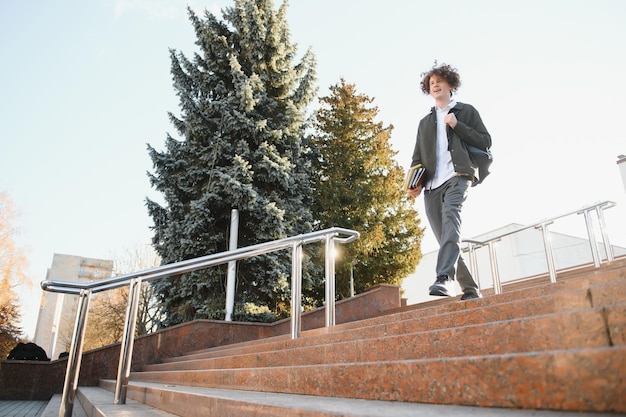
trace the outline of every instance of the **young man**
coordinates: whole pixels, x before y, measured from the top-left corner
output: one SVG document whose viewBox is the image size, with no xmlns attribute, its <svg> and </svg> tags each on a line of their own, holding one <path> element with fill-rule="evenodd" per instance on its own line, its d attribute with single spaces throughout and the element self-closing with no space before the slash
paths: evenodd
<svg viewBox="0 0 626 417">
<path fill-rule="evenodd" d="M 436 281 L 429 287 L 429 294 L 436 296 L 456 296 L 454 282 L 456 278 L 463 293 L 461 300 L 467 300 L 482 297 L 478 287 L 461 256 L 460 242 L 461 238 L 461 211 L 470 186 L 475 185 L 480 178 L 477 166 L 468 151 L 467 144 L 486 151 L 491 145 L 491 138 L 475 108 L 470 105 L 455 101 L 452 96 L 460 86 L 460 77 L 457 70 L 445 64 L 434 67 L 422 76 L 421 87 L 422 92 L 433 97 L 435 104 L 430 113 L 420 121 L 411 166 L 421 164 L 425 169 L 423 185 L 406 192 L 416 198 L 424 190 L 426 214 L 432 230 L 440 246 L 438 254 L 436 270 Z"/>
</svg>

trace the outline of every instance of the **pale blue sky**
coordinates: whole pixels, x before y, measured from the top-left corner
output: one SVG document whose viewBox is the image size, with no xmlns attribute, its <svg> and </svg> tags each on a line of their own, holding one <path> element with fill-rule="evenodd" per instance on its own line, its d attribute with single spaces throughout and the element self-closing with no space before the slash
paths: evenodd
<svg viewBox="0 0 626 417">
<path fill-rule="evenodd" d="M 471 237 L 514 222 L 529 223 L 603 200 L 615 200 L 619 205 L 605 214 L 615 242 L 626 241 L 626 198 L 616 162 L 618 155 L 626 153 L 626 135 L 623 130 L 626 63 L 626 2 L 618 0 L 518 1 L 487 0 L 432 2 L 404 0 L 291 0 L 288 15 L 293 40 L 302 54 L 310 46 L 316 55 L 321 96 L 342 77 L 356 85 L 359 92 L 375 98 L 380 120 L 395 127 L 392 142 L 402 166 L 409 165 L 418 120 L 427 113 L 433 101 L 419 92 L 419 75 L 437 60 L 459 68 L 463 84 L 456 99 L 474 104 L 493 137 L 495 159 L 492 177 L 471 192 L 464 214 L 465 236 Z M 168 47 L 190 56 L 195 50 L 193 31 L 185 13 L 187 3 L 195 10 L 217 11 L 232 1 L 128 0 L 61 0 L 53 2 L 24 0 L 0 2 L 0 190 L 8 191 L 21 213 L 19 242 L 27 248 L 30 262 L 28 273 L 37 286 L 26 294 L 23 308 L 25 332 L 33 335 L 40 291 L 37 284 L 44 279 L 54 253 L 107 259 L 126 248 L 149 243 L 151 221 L 144 206 L 145 197 L 159 198 L 150 187 L 145 171 L 152 170 L 145 143 L 161 148 L 167 131 L 174 133 L 165 113 L 178 113 L 178 102 L 171 85 Z M 423 250 L 437 248 L 428 231 Z"/>
</svg>

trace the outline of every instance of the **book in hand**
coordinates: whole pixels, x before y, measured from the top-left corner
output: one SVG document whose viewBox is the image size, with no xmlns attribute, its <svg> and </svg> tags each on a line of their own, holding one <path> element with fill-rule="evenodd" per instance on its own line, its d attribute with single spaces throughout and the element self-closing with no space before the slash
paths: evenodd
<svg viewBox="0 0 626 417">
<path fill-rule="evenodd" d="M 425 170 L 420 163 L 410 168 L 407 174 L 405 181 L 405 189 L 414 189 L 422 185 Z"/>
</svg>

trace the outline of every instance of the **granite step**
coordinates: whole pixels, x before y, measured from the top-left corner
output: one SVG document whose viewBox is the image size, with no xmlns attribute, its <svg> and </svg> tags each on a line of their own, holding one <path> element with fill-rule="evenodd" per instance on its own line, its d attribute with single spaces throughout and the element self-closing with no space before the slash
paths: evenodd
<svg viewBox="0 0 626 417">
<path fill-rule="evenodd" d="M 176 417 L 176 414 L 169 413 L 162 409 L 153 407 L 142 402 L 135 401 L 127 397 L 126 404 L 114 404 L 114 400 L 113 391 L 109 391 L 98 387 L 79 387 L 77 391 L 76 398 L 77 402 L 74 404 L 73 417 L 78 417 L 75 410 L 79 408 L 85 417 L 125 417 L 129 416 L 138 417 Z"/>
<path fill-rule="evenodd" d="M 502 416 L 523 417 L 600 417 L 607 414 L 601 413 L 529 410 L 420 403 L 410 403 L 398 401 L 379 401 L 321 396 L 261 392 L 184 386 L 132 381 L 128 388 L 128 396 L 143 401 L 147 404 L 182 416 L 191 417 L 217 416 L 224 417 L 273 417 L 277 416 L 288 417 L 335 417 L 339 416 L 354 417 L 437 417 L 441 416 L 456 417 L 497 417 Z M 109 395 L 109 403 L 113 400 L 114 381 L 102 381 L 101 386 L 111 391 Z"/>
<path fill-rule="evenodd" d="M 62 395 L 60 394 L 55 394 L 48 402 L 45 409 L 43 411 L 38 417 L 59 417 Z M 72 413 L 72 417 L 91 417 L 86 414 L 79 401 L 76 401 L 73 406 Z M 22 416 L 19 417 L 27 417 L 26 415 Z"/>
<path fill-rule="evenodd" d="M 465 302 L 451 299 L 426 306 L 408 306 L 386 314 L 329 328 L 302 331 L 300 338 L 293 340 L 287 335 L 206 349 L 144 367 L 141 372 L 132 372 L 127 397 L 169 412 L 184 416 L 216 415 L 225 416 L 275 416 L 480 415 L 574 415 L 601 415 L 605 413 L 626 413 L 626 263 L 598 270 L 573 272 L 555 284 L 527 283 L 505 293 Z M 102 380 L 101 385 L 112 391 L 115 382 Z"/>
<path fill-rule="evenodd" d="M 292 366 L 312 364 L 359 362 L 368 362 L 436 357 L 448 357 L 527 352 L 546 350 L 601 347 L 624 344 L 622 317 L 626 317 L 626 302 L 614 306 L 590 308 L 564 312 L 457 327 L 445 327 L 434 330 L 421 329 L 415 332 L 337 341 L 321 344 L 312 338 L 307 345 L 302 342 L 284 343 L 270 351 L 265 344 L 262 350 L 242 354 L 222 355 L 211 358 L 177 361 L 145 366 L 141 372 L 159 372 L 173 370 L 192 370 L 228 368 L 250 368 L 268 366 Z"/>
<path fill-rule="evenodd" d="M 592 276 L 599 273 L 604 274 L 609 271 L 617 271 L 618 273 L 626 267 L 626 255 L 613 260 L 612 262 L 604 262 L 600 268 L 596 268 L 592 263 L 586 265 L 580 266 L 565 270 L 557 271 L 557 280 L 562 282 L 573 279 Z M 546 273 L 541 275 L 506 282 L 502 283 L 503 291 L 509 291 L 518 289 L 533 285 L 541 285 L 550 284 L 550 276 Z"/>
<path fill-rule="evenodd" d="M 131 376 L 133 383 L 146 382 L 168 385 L 228 389 L 374 400 L 493 407 L 594 412 L 615 412 L 626 413 L 626 379 L 623 374 L 626 367 L 626 345 L 612 347 L 590 348 L 521 353 L 387 361 L 364 363 L 360 362 L 294 366 L 135 373 Z"/>
<path fill-rule="evenodd" d="M 586 412 L 626 412 L 626 279 L 623 268 L 574 277 L 554 284 L 534 286 L 463 303 L 455 300 L 427 308 L 407 308 L 391 314 L 325 329 L 306 331 L 298 340 L 282 337 L 248 342 L 200 351 L 145 367 L 145 372 L 131 373 L 131 383 L 204 389 L 241 390 L 269 393 L 411 403 L 446 404 L 460 406 L 535 409 Z"/>
<path fill-rule="evenodd" d="M 447 308 L 438 308 L 426 310 L 407 310 L 384 317 L 368 320 L 338 326 L 332 329 L 319 329 L 303 332 L 299 339 L 293 340 L 287 336 L 283 336 L 246 342 L 198 351 L 180 357 L 163 359 L 163 363 L 181 362 L 194 360 L 259 353 L 269 351 L 277 351 L 333 343 L 344 342 L 443 329 L 451 329 L 457 327 L 491 323 L 534 316 L 556 314 L 598 306 L 609 306 L 626 300 L 626 281 L 612 281 L 608 283 L 600 282 L 591 287 L 570 289 L 566 287 L 561 287 L 550 294 L 542 294 L 533 298 L 524 298 L 518 297 L 508 301 L 499 296 L 494 296 L 462 303 L 457 302 Z"/>
</svg>

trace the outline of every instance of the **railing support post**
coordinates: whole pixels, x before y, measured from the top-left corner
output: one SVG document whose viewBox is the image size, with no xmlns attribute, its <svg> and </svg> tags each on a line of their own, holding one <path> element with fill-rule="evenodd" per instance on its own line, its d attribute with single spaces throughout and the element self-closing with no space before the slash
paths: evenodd
<svg viewBox="0 0 626 417">
<path fill-rule="evenodd" d="M 291 339 L 298 339 L 301 329 L 301 303 L 302 293 L 301 289 L 302 281 L 302 242 L 294 242 L 292 246 L 292 263 L 291 286 Z"/>
<path fill-rule="evenodd" d="M 350 297 L 354 297 L 355 295 L 354 275 L 354 267 L 357 263 L 357 259 L 353 259 L 351 263 L 350 276 Z"/>
<path fill-rule="evenodd" d="M 325 327 L 331 327 L 335 325 L 335 253 L 334 236 L 330 235 L 326 235 L 325 240 Z"/>
<path fill-rule="evenodd" d="M 548 220 L 548 222 L 544 222 L 537 226 L 536 227 L 537 229 L 541 229 L 544 246 L 544 248 L 549 275 L 551 283 L 556 283 L 556 272 L 553 257 L 552 249 L 551 236 L 547 227 L 554 222 Z"/>
<path fill-rule="evenodd" d="M 596 206 L 595 208 L 597 215 L 601 233 L 603 240 L 604 245 L 607 259 L 607 262 L 611 262 L 614 260 L 614 256 L 613 249 L 610 243 L 609 238 L 607 231 L 606 224 L 603 213 L 604 211 L 604 205 L 602 206 Z"/>
<path fill-rule="evenodd" d="M 495 247 L 496 240 L 492 240 L 488 242 L 490 261 L 491 264 L 492 280 L 495 294 L 502 294 L 502 288 L 500 279 L 499 274 L 497 259 Z"/>
<path fill-rule="evenodd" d="M 90 298 L 93 291 L 89 290 L 81 290 L 78 301 L 76 320 L 74 326 L 73 335 L 67 365 L 63 391 L 59 413 L 59 417 L 71 417 L 77 388 L 81 362 L 82 358 L 82 352 L 87 320 Z"/>
<path fill-rule="evenodd" d="M 114 404 L 126 404 L 126 395 L 131 366 L 137 315 L 139 305 L 141 290 L 142 279 L 140 277 L 131 280 L 129 285 L 128 302 L 125 324 L 121 343 L 119 363 L 114 396 Z"/>
<path fill-rule="evenodd" d="M 468 242 L 468 247 L 470 267 L 470 271 L 474 279 L 477 283 L 479 287 L 479 290 L 482 290 L 478 272 L 476 253 L 477 245 L 473 242 Z"/>
<path fill-rule="evenodd" d="M 236 281 L 236 261 L 230 261 L 228 264 L 227 275 L 225 317 L 225 321 L 232 321 L 232 316 L 234 309 L 234 304 Z M 229 246 L 229 250 L 233 251 L 237 249 L 238 233 L 239 215 L 237 209 L 231 209 L 231 222 Z"/>
<path fill-rule="evenodd" d="M 591 251 L 594 265 L 597 269 L 600 265 L 600 259 L 597 244 L 594 227 L 593 226 L 593 222 L 590 216 L 590 211 L 587 209 L 582 212 L 584 215 L 590 246 Z"/>
</svg>

